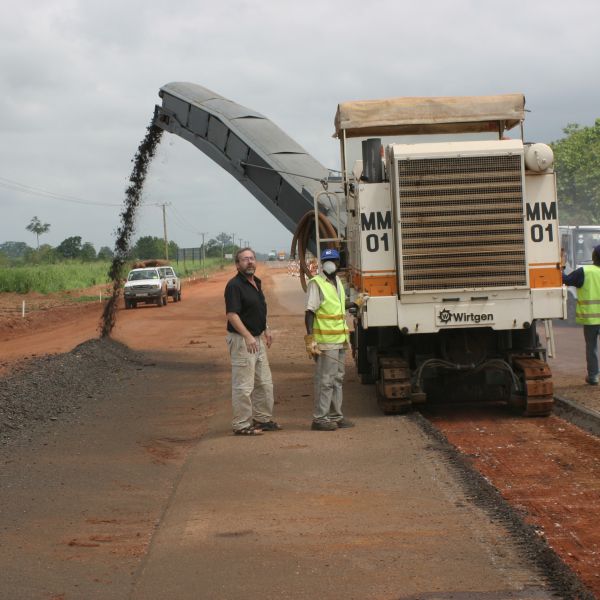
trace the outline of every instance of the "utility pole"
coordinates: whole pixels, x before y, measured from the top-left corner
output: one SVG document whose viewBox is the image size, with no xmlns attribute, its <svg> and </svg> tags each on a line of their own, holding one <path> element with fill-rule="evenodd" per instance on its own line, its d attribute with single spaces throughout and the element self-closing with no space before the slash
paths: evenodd
<svg viewBox="0 0 600 600">
<path fill-rule="evenodd" d="M 157 206 L 162 206 L 163 220 L 164 241 L 165 249 L 165 260 L 169 261 L 168 248 L 167 226 L 166 223 L 166 207 L 169 203 L 162 203 L 164 204 L 160 204 Z"/>
<path fill-rule="evenodd" d="M 202 244 L 201 257 L 203 269 L 203 279 L 207 279 L 206 267 L 205 258 L 206 258 L 205 253 L 205 236 L 207 232 L 201 232 L 200 234 L 202 237 Z"/>
</svg>

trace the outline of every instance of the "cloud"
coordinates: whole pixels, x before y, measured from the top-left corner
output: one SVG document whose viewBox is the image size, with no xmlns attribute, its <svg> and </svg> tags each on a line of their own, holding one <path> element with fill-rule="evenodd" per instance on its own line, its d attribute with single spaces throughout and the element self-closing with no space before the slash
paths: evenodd
<svg viewBox="0 0 600 600">
<path fill-rule="evenodd" d="M 530 110 L 524 127 L 529 140 L 551 141 L 560 137 L 567 122 L 591 125 L 598 116 L 600 41 L 596 31 L 600 9 L 595 3 L 575 0 L 567 4 L 553 0 L 526 3 L 508 0 L 501 5 L 465 0 L 418 3 L 305 0 L 301 2 L 264 0 L 211 3 L 183 0 L 169 6 L 155 0 L 89 2 L 73 0 L 32 0 L 11 5 L 0 24 L 0 176 L 92 202 L 122 202 L 133 156 L 150 120 L 160 86 L 172 81 L 193 81 L 266 115 L 326 166 L 338 167 L 338 144 L 331 137 L 337 103 L 346 100 L 418 95 L 458 95 L 524 92 Z M 229 229 L 265 250 L 288 246 L 292 236 L 240 185 L 187 142 L 166 134 L 146 187 L 147 206 L 142 209 L 137 227 L 139 235 L 162 235 L 161 212 L 151 203 L 170 202 L 190 227 L 186 229 L 174 218 L 169 232 L 180 245 L 199 245 L 198 230 L 215 234 Z M 28 239 L 24 228 L 34 214 L 53 225 L 46 241 L 55 245 L 70 235 L 80 235 L 97 246 L 111 245 L 118 222 L 118 210 L 96 206 L 85 207 L 21 194 L 0 186 L 0 204 L 9 208 L 0 224 L 0 241 Z"/>
</svg>

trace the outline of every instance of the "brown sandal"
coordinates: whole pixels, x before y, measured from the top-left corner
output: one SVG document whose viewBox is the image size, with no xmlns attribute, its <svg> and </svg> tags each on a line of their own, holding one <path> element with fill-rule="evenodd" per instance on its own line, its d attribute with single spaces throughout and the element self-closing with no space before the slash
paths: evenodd
<svg viewBox="0 0 600 600">
<path fill-rule="evenodd" d="M 251 435 L 249 436 L 258 435 L 263 435 L 263 431 L 254 427 L 250 426 L 247 427 L 239 430 L 234 430 L 234 435 L 244 435 L 246 436 Z"/>
</svg>

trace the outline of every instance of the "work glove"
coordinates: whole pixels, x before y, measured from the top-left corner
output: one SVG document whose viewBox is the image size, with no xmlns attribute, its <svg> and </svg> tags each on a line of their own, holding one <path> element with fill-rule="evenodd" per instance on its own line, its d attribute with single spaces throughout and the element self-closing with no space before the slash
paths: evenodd
<svg viewBox="0 0 600 600">
<path fill-rule="evenodd" d="M 350 303 L 351 307 L 353 305 L 358 308 L 359 308 L 364 305 L 367 301 L 369 297 L 370 296 L 366 293 L 361 293 L 356 296 L 356 298 Z"/>
<path fill-rule="evenodd" d="M 307 354 L 310 359 L 316 358 L 321 352 L 318 347 L 317 342 L 315 342 L 312 334 L 306 334 L 304 338 Z"/>
</svg>

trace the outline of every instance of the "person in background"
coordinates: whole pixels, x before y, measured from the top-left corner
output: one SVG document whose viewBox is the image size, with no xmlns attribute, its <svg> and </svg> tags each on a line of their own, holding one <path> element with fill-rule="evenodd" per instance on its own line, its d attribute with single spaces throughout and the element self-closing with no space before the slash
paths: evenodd
<svg viewBox="0 0 600 600">
<path fill-rule="evenodd" d="M 255 276 L 256 258 L 254 251 L 250 247 L 239 249 L 235 257 L 235 263 L 238 273 L 227 284 L 224 292 L 227 322 L 227 344 L 232 364 L 232 404 L 233 414 L 232 427 L 235 435 L 259 435 L 266 431 L 276 431 L 282 429 L 272 418 L 274 400 L 272 378 L 266 350 L 271 346 L 272 336 L 267 323 L 267 306 L 259 278 Z"/>
<path fill-rule="evenodd" d="M 569 274 L 565 274 L 563 265 L 563 284 L 576 287 L 578 290 L 577 295 L 576 322 L 583 325 L 583 330 L 586 350 L 587 375 L 585 380 L 587 384 L 597 386 L 599 382 L 598 336 L 600 332 L 600 244 L 593 249 L 592 256 L 593 264 L 580 267 Z"/>
<path fill-rule="evenodd" d="M 345 290 L 340 279 L 336 274 L 339 268 L 340 256 L 336 249 L 325 249 L 320 256 L 323 273 L 317 275 L 310 280 L 308 285 L 305 318 L 306 333 L 305 342 L 308 355 L 316 360 L 316 367 L 314 379 L 314 408 L 311 429 L 321 431 L 332 431 L 341 428 L 353 427 L 354 423 L 344 418 L 342 411 L 342 389 L 345 370 L 345 355 L 348 344 L 348 330 L 345 318 L 346 305 Z"/>
</svg>

